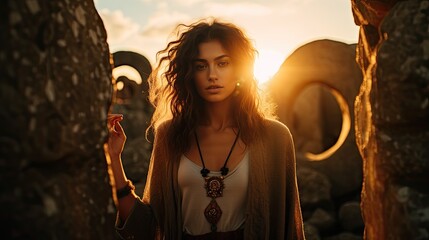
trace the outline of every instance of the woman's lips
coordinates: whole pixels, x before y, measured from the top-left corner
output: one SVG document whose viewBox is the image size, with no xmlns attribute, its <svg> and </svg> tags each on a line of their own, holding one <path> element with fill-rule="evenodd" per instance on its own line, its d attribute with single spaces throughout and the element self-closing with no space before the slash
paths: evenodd
<svg viewBox="0 0 429 240">
<path fill-rule="evenodd" d="M 217 89 L 222 88 L 222 86 L 216 85 L 212 85 L 206 88 L 208 90 L 213 89 Z"/>
<path fill-rule="evenodd" d="M 218 85 L 212 85 L 206 88 L 206 90 L 210 93 L 214 94 L 219 92 L 223 87 Z"/>
</svg>

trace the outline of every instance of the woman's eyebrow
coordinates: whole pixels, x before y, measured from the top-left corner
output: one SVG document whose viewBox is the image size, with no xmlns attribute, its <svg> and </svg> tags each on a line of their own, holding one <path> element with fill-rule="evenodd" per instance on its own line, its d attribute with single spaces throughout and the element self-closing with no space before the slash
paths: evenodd
<svg viewBox="0 0 429 240">
<path fill-rule="evenodd" d="M 216 61 L 223 58 L 229 58 L 230 56 L 225 54 L 223 55 L 221 55 L 215 58 L 214 60 Z M 208 62 L 206 61 L 208 60 L 204 59 L 197 58 L 192 61 L 196 62 Z"/>
<path fill-rule="evenodd" d="M 217 60 L 224 58 L 229 58 L 229 55 L 224 54 L 224 55 L 219 56 L 214 59 Z"/>
<path fill-rule="evenodd" d="M 208 61 L 204 59 L 197 59 L 199 58 L 195 59 L 194 58 L 193 62 L 201 62 L 205 63 Z"/>
</svg>

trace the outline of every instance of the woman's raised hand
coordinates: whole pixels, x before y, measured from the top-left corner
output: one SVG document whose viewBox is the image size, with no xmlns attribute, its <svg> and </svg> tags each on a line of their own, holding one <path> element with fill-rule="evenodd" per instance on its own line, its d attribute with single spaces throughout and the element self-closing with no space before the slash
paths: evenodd
<svg viewBox="0 0 429 240">
<path fill-rule="evenodd" d="M 123 150 L 125 144 L 126 138 L 125 132 L 119 122 L 124 119 L 122 114 L 108 114 L 107 121 L 108 119 L 109 136 L 108 143 L 108 147 L 109 155 L 113 158 L 119 158 L 119 157 Z"/>
</svg>

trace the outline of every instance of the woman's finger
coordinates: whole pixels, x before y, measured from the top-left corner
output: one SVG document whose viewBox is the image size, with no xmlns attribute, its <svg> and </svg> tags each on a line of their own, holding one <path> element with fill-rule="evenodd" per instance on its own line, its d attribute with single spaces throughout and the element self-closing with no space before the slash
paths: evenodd
<svg viewBox="0 0 429 240">
<path fill-rule="evenodd" d="M 115 122 L 122 121 L 123 119 L 123 115 L 121 114 L 109 114 L 107 119 L 108 121 L 108 125 L 109 129 L 114 130 Z"/>
<path fill-rule="evenodd" d="M 123 114 L 108 114 L 107 117 L 107 119 L 118 118 L 119 117 L 123 117 Z"/>
<path fill-rule="evenodd" d="M 123 134 L 124 136 L 124 131 L 122 127 L 119 122 L 120 121 L 116 121 L 115 123 L 115 127 L 114 128 L 117 134 L 118 133 Z"/>
</svg>

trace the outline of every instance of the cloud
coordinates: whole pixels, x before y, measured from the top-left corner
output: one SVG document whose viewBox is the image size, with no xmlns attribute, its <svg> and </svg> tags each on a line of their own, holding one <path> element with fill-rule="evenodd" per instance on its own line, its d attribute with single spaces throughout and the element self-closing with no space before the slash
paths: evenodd
<svg viewBox="0 0 429 240">
<path fill-rule="evenodd" d="M 109 44 L 113 44 L 118 43 L 124 40 L 137 33 L 140 27 L 139 24 L 124 16 L 123 12 L 119 10 L 111 11 L 107 9 L 103 9 L 99 11 L 99 12 L 105 26 L 107 33 L 108 40 Z"/>
<path fill-rule="evenodd" d="M 141 33 L 144 37 L 159 36 L 165 37 L 170 35 L 174 30 L 179 23 L 185 23 L 189 22 L 191 18 L 188 14 L 175 11 L 162 10 L 157 12 L 149 18 L 147 23 L 144 27 Z"/>
<path fill-rule="evenodd" d="M 166 37 L 171 35 L 178 24 L 183 23 L 188 24 L 198 19 L 212 16 L 218 18 L 233 18 L 238 16 L 242 17 L 263 16 L 268 15 L 273 11 L 268 7 L 260 4 L 248 2 L 241 2 L 230 3 L 226 2 L 222 3 L 203 0 L 171 0 L 168 2 L 158 2 L 157 11 L 149 17 L 147 22 L 141 31 L 141 35 L 145 37 L 157 37 L 161 36 Z M 195 9 L 201 9 L 196 11 L 187 10 L 187 8 L 178 7 L 178 5 L 185 6 L 197 5 Z"/>
<path fill-rule="evenodd" d="M 209 1 L 207 0 L 172 0 L 176 3 L 184 6 L 191 6 L 197 4 L 197 3 L 199 4 Z"/>
<path fill-rule="evenodd" d="M 171 38 L 176 38 L 173 34 L 178 24 L 182 23 L 189 24 L 198 19 L 212 16 L 226 21 L 230 21 L 243 29 L 254 42 L 259 51 L 275 51 L 284 56 L 303 44 L 315 39 L 334 37 L 344 39 L 349 39 L 357 33 L 351 14 L 350 3 L 342 0 L 326 0 L 322 3 L 318 0 L 271 0 L 267 1 L 255 0 L 140 0 L 142 11 L 137 14 L 133 11 L 129 12 L 134 14 L 133 19 L 140 22 L 140 27 L 121 12 L 100 11 L 108 32 L 110 48 L 120 50 L 127 49 L 136 51 L 145 55 L 153 63 L 156 51 L 163 49 Z M 126 6 L 130 9 L 134 6 Z M 112 46 L 113 38 L 115 42 Z"/>
<path fill-rule="evenodd" d="M 253 19 L 256 21 L 271 13 L 272 11 L 269 7 L 260 4 L 248 2 L 235 2 L 231 3 L 228 1 L 215 2 L 204 0 L 175 0 L 169 0 L 167 1 L 159 1 L 156 5 L 156 11 L 150 15 L 141 30 L 138 38 L 134 38 L 130 41 L 136 42 L 139 41 L 141 46 L 145 46 L 148 57 L 152 59 L 155 54 L 155 49 L 160 50 L 165 47 L 168 41 L 176 38 L 174 35 L 177 25 L 182 23 L 189 24 L 201 18 L 204 18 L 212 16 L 217 18 L 232 19 Z"/>
<path fill-rule="evenodd" d="M 229 17 L 240 16 L 262 16 L 269 15 L 272 11 L 272 9 L 266 5 L 256 4 L 258 3 L 244 2 L 223 3 L 215 2 L 210 2 L 205 5 L 206 11 L 206 15 L 221 16 Z"/>
</svg>

